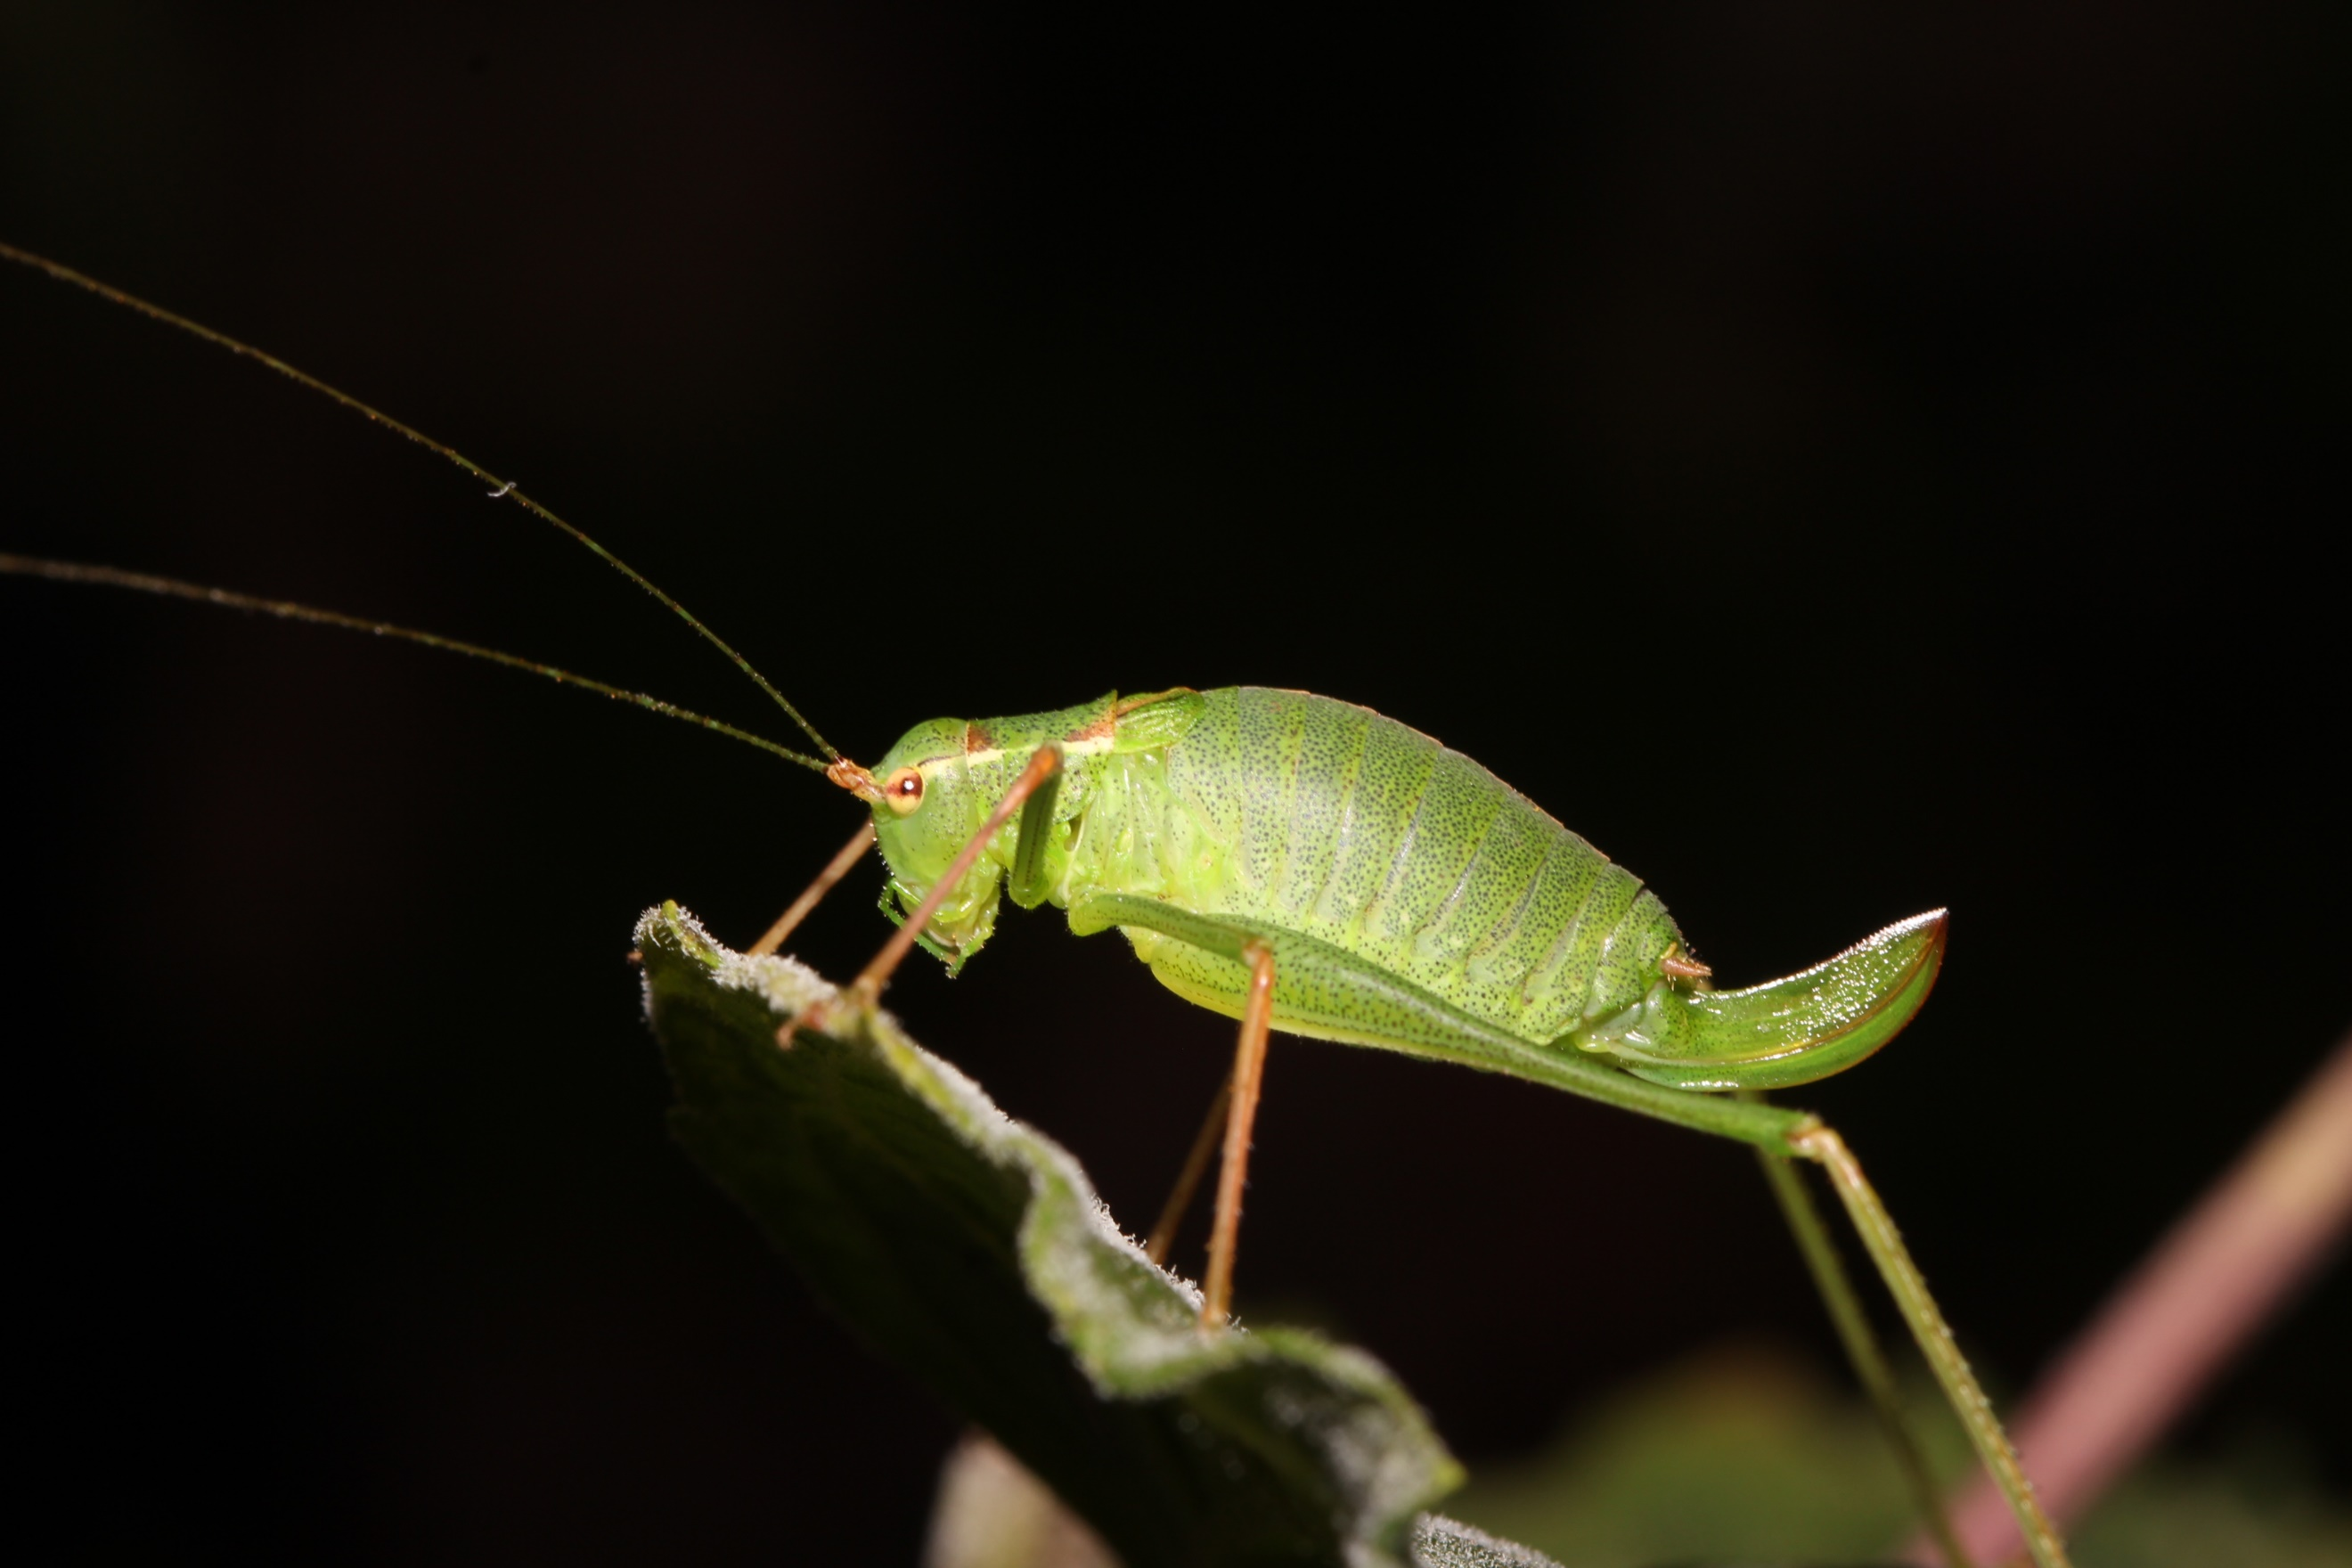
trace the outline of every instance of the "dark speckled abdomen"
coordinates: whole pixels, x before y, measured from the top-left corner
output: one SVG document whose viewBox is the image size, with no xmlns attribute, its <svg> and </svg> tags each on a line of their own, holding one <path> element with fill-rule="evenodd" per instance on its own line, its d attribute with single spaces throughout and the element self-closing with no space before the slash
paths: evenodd
<svg viewBox="0 0 2352 1568">
<path fill-rule="evenodd" d="M 1540 1044 L 1636 1002 L 1658 974 L 1658 961 L 1679 934 L 1663 905 L 1632 876 L 1475 762 L 1404 725 L 1358 706 L 1303 693 L 1242 687 L 1209 692 L 1204 711 L 1181 742 L 1134 765 L 1151 772 L 1150 786 L 1120 791 L 1122 813 L 1157 817 L 1138 836 L 1183 860 L 1150 879 L 1202 911 L 1268 919 L 1360 955 L 1482 1019 Z"/>
</svg>

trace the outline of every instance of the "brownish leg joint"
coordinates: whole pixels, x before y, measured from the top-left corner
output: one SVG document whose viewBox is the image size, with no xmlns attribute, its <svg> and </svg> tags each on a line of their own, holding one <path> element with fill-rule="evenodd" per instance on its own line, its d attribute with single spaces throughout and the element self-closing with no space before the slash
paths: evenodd
<svg viewBox="0 0 2352 1568">
<path fill-rule="evenodd" d="M 1231 1079 L 1224 1139 L 1201 1316 L 1203 1328 L 1223 1324 L 1228 1317 L 1244 1188 L 1271 1020 L 1276 966 L 1271 950 L 1253 941 L 1242 952 L 1251 969 L 1251 981 Z"/>
</svg>

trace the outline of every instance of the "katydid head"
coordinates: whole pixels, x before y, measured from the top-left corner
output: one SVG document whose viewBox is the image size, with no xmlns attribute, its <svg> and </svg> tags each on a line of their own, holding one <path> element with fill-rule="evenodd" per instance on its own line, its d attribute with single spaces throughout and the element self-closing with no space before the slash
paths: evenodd
<svg viewBox="0 0 2352 1568">
<path fill-rule="evenodd" d="M 979 786 L 968 763 L 970 726 L 962 720 L 942 719 L 921 722 L 905 734 L 867 774 L 860 770 L 866 788 L 844 784 L 870 802 L 877 840 L 890 875 L 882 907 L 895 921 L 905 921 L 949 871 L 960 852 L 986 822 L 995 804 L 995 791 Z M 918 942 L 948 963 L 952 973 L 992 934 L 1001 894 L 1003 866 L 983 854 L 934 912 Z"/>
<path fill-rule="evenodd" d="M 1007 887 L 1024 908 L 1053 896 L 1048 889 L 1066 875 L 1074 826 L 1089 796 L 1097 761 L 1122 747 L 1139 750 L 1174 740 L 1200 709 L 1199 694 L 1183 690 L 1121 701 L 1115 693 L 1071 708 L 971 721 L 950 719 L 929 721 L 908 731 L 869 773 L 856 770 L 872 807 L 874 831 L 892 877 L 882 907 L 894 921 L 908 921 L 946 879 L 954 878 L 917 940 L 954 971 L 987 941 Z M 1183 723 L 1168 716 L 1181 708 Z"/>
</svg>

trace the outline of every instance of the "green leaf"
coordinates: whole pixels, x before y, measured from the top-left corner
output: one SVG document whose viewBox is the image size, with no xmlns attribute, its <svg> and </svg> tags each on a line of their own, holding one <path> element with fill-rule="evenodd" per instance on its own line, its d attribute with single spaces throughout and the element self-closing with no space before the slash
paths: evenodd
<svg viewBox="0 0 2352 1568">
<path fill-rule="evenodd" d="M 1414 1525 L 1411 1545 L 1415 1568 L 1561 1568 L 1553 1559 L 1443 1516 L 1424 1513 Z"/>
<path fill-rule="evenodd" d="M 1871 1410 L 1804 1366 L 1765 1348 L 1736 1343 L 1704 1352 L 1578 1414 L 1570 1431 L 1548 1452 L 1483 1468 L 1453 1506 L 1480 1525 L 1529 1542 L 1579 1568 L 1639 1568 L 1667 1563 L 1864 1563 L 1885 1562 L 1914 1527 L 1902 1479 Z M 1931 1460 L 1941 1474 L 1956 1474 L 1969 1463 L 1965 1444 L 1948 1422 L 1925 1419 L 1914 1426 L 1932 1442 Z"/>
<path fill-rule="evenodd" d="M 1130 1568 L 1212 1563 L 1542 1563 L 1419 1511 L 1458 1483 L 1462 1474 L 1404 1390 L 1369 1355 L 1295 1329 L 1201 1331 L 1196 1290 L 1150 1264 L 1108 1217 L 1075 1160 L 1045 1137 L 1004 1115 L 959 1070 L 917 1046 L 882 1015 L 838 1037 L 804 1029 L 780 1048 L 778 1026 L 834 989 L 796 961 L 731 954 L 671 904 L 638 925 L 649 1018 L 666 1050 L 677 1098 L 672 1125 L 688 1150 L 803 1272 L 812 1287 L 871 1345 L 988 1431 L 1097 1531 Z"/>
<path fill-rule="evenodd" d="M 1904 1486 L 1868 1405 L 1810 1365 L 1764 1345 L 1732 1343 L 1704 1352 L 1581 1412 L 1549 1450 L 1485 1471 L 1451 1505 L 1485 1525 L 1535 1542 L 1578 1568 L 1643 1568 L 1665 1563 L 1861 1563 L 1895 1561 L 1899 1543 L 1916 1532 Z M 2331 1568 L 2352 1562 L 2352 1511 L 2316 1488 L 2292 1450 L 2269 1444 L 2197 1466 L 2161 1457 L 2145 1462 L 2069 1530 L 2076 1563 L 2113 1568 Z M 1972 1459 L 1939 1396 L 1923 1377 L 1908 1393 L 1915 1429 L 1928 1440 L 1930 1466 L 1950 1480 L 1970 1473 Z"/>
</svg>

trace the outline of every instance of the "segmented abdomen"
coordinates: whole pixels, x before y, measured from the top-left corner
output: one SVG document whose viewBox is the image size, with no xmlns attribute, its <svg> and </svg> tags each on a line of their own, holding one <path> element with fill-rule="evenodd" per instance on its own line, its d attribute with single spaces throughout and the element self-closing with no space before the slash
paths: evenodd
<svg viewBox="0 0 2352 1568">
<path fill-rule="evenodd" d="M 1200 721 L 1161 756 L 1136 761 L 1118 815 L 1132 818 L 1130 844 L 1149 850 L 1154 891 L 1202 910 L 1271 920 L 1360 955 L 1489 1022 L 1544 1043 L 1636 1000 L 1656 977 L 1658 960 L 1678 935 L 1663 905 L 1633 877 L 1475 762 L 1408 727 L 1358 706 L 1302 693 L 1244 688 L 1209 692 Z"/>
</svg>

